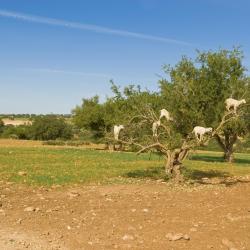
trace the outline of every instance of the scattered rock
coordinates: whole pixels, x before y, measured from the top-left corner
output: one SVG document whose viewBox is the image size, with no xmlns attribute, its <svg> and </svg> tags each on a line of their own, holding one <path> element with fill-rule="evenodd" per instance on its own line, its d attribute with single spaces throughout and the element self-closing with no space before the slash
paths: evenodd
<svg viewBox="0 0 250 250">
<path fill-rule="evenodd" d="M 32 207 L 27 207 L 23 210 L 26 212 L 32 212 L 36 211 L 36 208 Z"/>
<path fill-rule="evenodd" d="M 225 239 L 222 239 L 222 244 L 228 248 L 228 250 L 237 250 L 237 248 L 235 248 L 234 243 L 227 239 L 228 238 L 223 238 Z"/>
<path fill-rule="evenodd" d="M 198 229 L 195 227 L 191 227 L 193 228 L 190 228 L 191 233 L 192 232 L 196 232 Z"/>
<path fill-rule="evenodd" d="M 180 233 L 175 234 L 171 233 L 169 233 L 164 237 L 168 238 L 169 241 L 177 241 L 182 239 L 186 240 L 190 240 L 190 239 L 189 235 Z"/>
<path fill-rule="evenodd" d="M 16 223 L 19 224 L 21 224 L 23 220 L 24 219 L 19 218 Z"/>
<path fill-rule="evenodd" d="M 68 191 L 68 195 L 70 198 L 74 198 L 80 196 L 80 193 L 79 193 L 75 191 L 70 191 L 69 193 Z"/>
<path fill-rule="evenodd" d="M 19 171 L 18 174 L 20 176 L 26 176 L 27 174 L 27 172 L 23 171 Z"/>
<path fill-rule="evenodd" d="M 147 213 L 148 211 L 149 213 L 149 209 L 145 208 L 144 210 L 143 208 L 143 212 Z"/>
<path fill-rule="evenodd" d="M 232 216 L 231 212 L 230 214 L 229 212 L 226 216 L 227 219 L 233 222 L 233 221 L 237 221 L 242 219 L 244 217 L 240 216 Z"/>
<path fill-rule="evenodd" d="M 122 238 L 122 240 L 126 241 L 127 240 L 134 240 L 134 237 L 131 235 L 125 234 Z"/>
<path fill-rule="evenodd" d="M 186 234 L 184 234 L 183 239 L 186 240 L 190 240 L 190 236 Z"/>
<path fill-rule="evenodd" d="M 0 209 L 0 215 L 6 216 L 4 215 L 6 215 L 4 210 L 2 209 Z"/>
<path fill-rule="evenodd" d="M 209 178 L 205 177 L 203 178 L 201 179 L 203 180 L 209 180 Z"/>
</svg>

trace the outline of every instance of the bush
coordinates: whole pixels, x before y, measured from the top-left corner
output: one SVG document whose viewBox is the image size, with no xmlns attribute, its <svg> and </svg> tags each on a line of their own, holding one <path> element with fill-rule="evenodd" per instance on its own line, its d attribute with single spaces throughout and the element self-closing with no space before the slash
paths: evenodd
<svg viewBox="0 0 250 250">
<path fill-rule="evenodd" d="M 0 118 L 0 134 L 3 132 L 4 128 L 4 123 Z"/>
<path fill-rule="evenodd" d="M 5 138 L 18 139 L 30 139 L 30 126 L 23 125 L 19 126 L 7 125 L 6 127 L 5 125 L 1 134 L 1 137 Z"/>
<path fill-rule="evenodd" d="M 49 116 L 42 116 L 35 118 L 35 119 L 31 127 L 31 138 L 35 140 L 48 140 L 65 139 L 63 140 L 71 139 L 73 135 L 72 127 L 70 124 L 66 123 L 64 119 L 62 118 L 58 118 L 55 116 L 47 115 Z"/>
</svg>

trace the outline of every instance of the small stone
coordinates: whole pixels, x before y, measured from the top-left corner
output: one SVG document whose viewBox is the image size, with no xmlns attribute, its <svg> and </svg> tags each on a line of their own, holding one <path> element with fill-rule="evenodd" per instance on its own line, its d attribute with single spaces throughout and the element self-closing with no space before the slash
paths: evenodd
<svg viewBox="0 0 250 250">
<path fill-rule="evenodd" d="M 6 216 L 4 215 L 6 215 L 4 210 L 2 209 L 0 209 L 0 215 Z"/>
<path fill-rule="evenodd" d="M 169 241 L 175 241 L 179 240 L 183 238 L 183 234 L 178 234 L 168 233 L 165 237 L 169 239 Z"/>
<path fill-rule="evenodd" d="M 131 235 L 125 234 L 122 238 L 124 241 L 129 240 L 134 240 L 134 237 Z"/>
<path fill-rule="evenodd" d="M 142 210 L 144 211 L 143 212 L 147 213 L 148 212 L 150 211 L 146 208 Z"/>
<path fill-rule="evenodd" d="M 197 228 L 193 227 L 191 228 L 190 229 L 191 232 L 196 232 L 197 230 Z"/>
<path fill-rule="evenodd" d="M 184 241 L 185 240 L 190 240 L 190 236 L 186 234 L 183 236 Z"/>
<path fill-rule="evenodd" d="M 222 240 L 222 244 L 227 247 L 228 247 L 228 250 L 237 250 L 234 245 L 235 244 L 226 238 L 225 238 L 223 239 Z"/>
<path fill-rule="evenodd" d="M 172 234 L 174 233 L 169 233 L 164 237 L 168 238 L 169 241 L 177 241 L 182 239 L 186 240 L 190 240 L 190 238 L 187 234 L 183 235 L 182 233 Z"/>
<path fill-rule="evenodd" d="M 70 198 L 74 198 L 80 196 L 80 193 L 79 193 L 75 191 L 70 191 L 69 193 L 68 191 L 68 195 Z"/>
<path fill-rule="evenodd" d="M 18 174 L 20 176 L 26 176 L 27 174 L 27 172 L 23 171 L 19 171 Z"/>
<path fill-rule="evenodd" d="M 26 212 L 32 212 L 36 211 L 36 208 L 32 207 L 27 207 L 23 210 Z"/>
<path fill-rule="evenodd" d="M 23 220 L 24 219 L 19 218 L 17 221 L 17 224 L 21 224 Z"/>
<path fill-rule="evenodd" d="M 131 209 L 132 212 L 135 212 L 137 210 L 135 209 Z"/>
</svg>

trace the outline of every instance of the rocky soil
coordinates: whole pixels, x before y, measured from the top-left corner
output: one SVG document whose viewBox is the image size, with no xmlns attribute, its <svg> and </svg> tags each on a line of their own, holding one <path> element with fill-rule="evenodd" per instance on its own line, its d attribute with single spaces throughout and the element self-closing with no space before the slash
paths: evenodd
<svg viewBox="0 0 250 250">
<path fill-rule="evenodd" d="M 74 250 L 81 249 L 167 249 L 179 250 L 228 249 L 233 250 L 250 249 L 250 182 L 246 181 L 228 184 L 218 183 L 206 183 L 188 186 L 177 187 L 161 182 L 151 182 L 139 184 L 96 186 L 77 186 L 67 187 L 37 188 L 17 185 L 10 183 L 0 183 L 0 249 L 4 250 L 17 249 L 39 249 L 43 250 L 70 249 Z"/>
</svg>

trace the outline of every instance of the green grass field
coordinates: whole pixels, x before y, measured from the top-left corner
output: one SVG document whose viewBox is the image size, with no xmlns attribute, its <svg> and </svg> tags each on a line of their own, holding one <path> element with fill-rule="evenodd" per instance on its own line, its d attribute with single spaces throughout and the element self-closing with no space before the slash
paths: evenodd
<svg viewBox="0 0 250 250">
<path fill-rule="evenodd" d="M 148 154 L 137 156 L 133 153 L 110 152 L 97 150 L 70 148 L 60 148 L 32 147 L 19 147 L 0 147 L 0 180 L 35 185 L 49 185 L 58 184 L 63 185 L 77 183 L 114 183 L 121 182 L 125 183 L 137 179 L 164 179 L 164 175 L 163 160 L 156 155 L 152 155 L 150 161 Z M 199 179 L 203 177 L 219 177 L 237 175 L 245 175 L 250 174 L 250 155 L 244 154 L 237 154 L 235 164 L 229 164 L 222 162 L 221 153 L 211 152 L 201 152 L 190 155 L 191 160 L 186 160 L 184 164 L 186 168 L 185 176 L 192 179 Z M 28 174 L 22 177 L 17 172 L 23 171 Z"/>
</svg>

